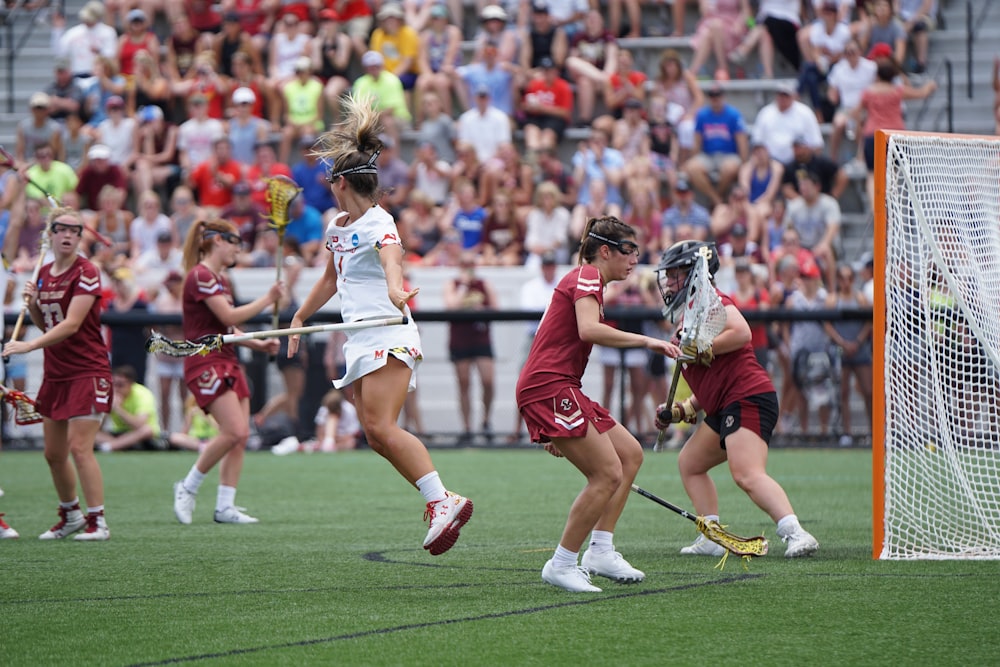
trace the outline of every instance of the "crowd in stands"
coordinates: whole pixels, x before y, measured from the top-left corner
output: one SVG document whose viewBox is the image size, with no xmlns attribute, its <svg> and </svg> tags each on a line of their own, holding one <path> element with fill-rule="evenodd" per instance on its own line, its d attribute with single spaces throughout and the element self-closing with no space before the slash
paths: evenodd
<svg viewBox="0 0 1000 667">
<path fill-rule="evenodd" d="M 319 266 L 325 221 L 337 212 L 323 165 L 311 152 L 318 135 L 339 120 L 341 97 L 350 92 L 375 96 L 387 128 L 378 164 L 385 205 L 397 218 L 409 262 L 425 266 L 457 266 L 461 258 L 474 257 L 479 265 L 539 266 L 544 256 L 570 263 L 586 219 L 613 213 L 635 227 L 645 262 L 655 265 L 661 251 L 680 238 L 714 239 L 724 259 L 719 287 L 743 294 L 746 308 L 812 308 L 844 302 L 843 271 L 856 269 L 840 253 L 841 195 L 849 183 L 845 163 L 856 160 L 874 169 L 874 128 L 903 128 L 903 102 L 933 94 L 935 85 L 911 80 L 928 67 L 928 34 L 934 27 L 937 0 L 760 0 L 755 15 L 748 0 L 673 0 L 673 35 L 690 37 L 691 63 L 667 48 L 647 73 L 618 39 L 642 35 L 640 0 L 612 0 L 605 6 L 580 0 L 508 0 L 500 4 L 428 1 L 296 0 L 117 0 L 87 3 L 74 17 L 52 12 L 53 79 L 33 94 L 17 128 L 16 157 L 37 184 L 62 203 L 79 209 L 113 245 L 91 244 L 91 251 L 107 275 L 109 308 L 169 307 L 171 282 L 181 277 L 179 244 L 195 219 L 223 217 L 237 223 L 244 245 L 237 268 L 274 266 L 278 237 L 268 226 L 267 178 L 288 175 L 304 189 L 293 205 L 283 251 L 288 264 Z M 727 102 L 727 80 L 746 76 L 758 61 L 760 79 L 772 79 L 779 64 L 796 74 L 761 88 L 774 95 L 752 119 Z M 47 206 L 41 192 L 30 187 L 27 217 L 13 271 L 31 271 Z M 838 340 L 826 332 L 810 337 L 797 326 L 771 332 L 771 343 L 789 374 L 798 352 Z M 131 366 L 142 381 L 144 361 L 116 358 L 114 366 Z M 561 160 L 571 128 L 580 138 L 569 160 Z M 698 5 L 695 31 L 684 31 L 684 16 Z M 408 163 L 401 149 L 415 145 Z"/>
</svg>

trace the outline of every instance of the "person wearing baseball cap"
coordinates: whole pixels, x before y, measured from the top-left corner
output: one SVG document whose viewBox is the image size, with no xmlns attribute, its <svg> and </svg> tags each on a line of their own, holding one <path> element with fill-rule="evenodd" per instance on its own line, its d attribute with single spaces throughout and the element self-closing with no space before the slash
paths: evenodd
<svg viewBox="0 0 1000 667">
<path fill-rule="evenodd" d="M 90 0 L 78 12 L 80 23 L 69 28 L 59 36 L 56 45 L 56 54 L 66 58 L 71 65 L 71 70 L 74 77 L 81 80 L 82 87 L 86 89 L 93 74 L 93 69 L 97 57 L 117 58 L 118 42 L 118 35 L 113 27 L 103 22 L 105 12 L 103 3 L 96 0 Z"/>
<path fill-rule="evenodd" d="M 228 135 L 233 146 L 232 157 L 241 164 L 248 165 L 253 163 L 255 158 L 254 149 L 254 144 L 260 139 L 268 136 L 271 130 L 271 123 L 253 114 L 258 100 L 256 93 L 250 87 L 242 86 L 235 89 L 231 96 L 231 108 L 234 112 L 229 122 Z"/>
<path fill-rule="evenodd" d="M 319 63 L 315 73 L 325 82 L 323 94 L 329 118 L 341 118 L 341 98 L 350 88 L 353 75 L 350 71 L 351 61 L 353 54 L 351 39 L 342 29 L 341 16 L 334 8 L 325 8 L 319 14 L 320 21 L 315 41 L 319 58 Z"/>
<path fill-rule="evenodd" d="M 386 68 L 384 55 L 374 50 L 369 50 L 361 57 L 361 63 L 365 73 L 356 79 L 352 88 L 353 95 L 357 97 L 370 96 L 376 101 L 377 107 L 382 114 L 382 119 L 387 128 L 397 128 L 402 124 L 409 124 L 413 118 L 408 106 L 402 81 L 397 75 Z"/>
<path fill-rule="evenodd" d="M 542 75 L 531 80 L 525 88 L 522 105 L 525 114 L 523 127 L 525 147 L 530 153 L 549 148 L 557 148 L 572 118 L 574 99 L 573 91 L 569 83 L 559 75 L 558 69 L 551 57 L 543 57 L 539 63 Z"/>
</svg>

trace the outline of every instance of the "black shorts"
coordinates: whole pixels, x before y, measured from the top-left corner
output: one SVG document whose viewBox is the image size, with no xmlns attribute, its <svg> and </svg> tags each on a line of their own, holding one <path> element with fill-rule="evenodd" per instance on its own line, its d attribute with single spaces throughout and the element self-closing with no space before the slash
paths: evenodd
<svg viewBox="0 0 1000 667">
<path fill-rule="evenodd" d="M 649 352 L 649 362 L 647 367 L 647 371 L 650 376 L 656 378 L 664 377 L 666 374 L 666 357 L 658 352 Z"/>
<path fill-rule="evenodd" d="M 758 434 L 768 445 L 778 420 L 778 401 L 776 392 L 768 392 L 747 397 L 726 406 L 717 414 L 705 417 L 705 424 L 720 435 L 720 445 L 722 449 L 726 448 L 726 437 L 741 428 L 746 428 Z"/>
<path fill-rule="evenodd" d="M 482 345 L 465 348 L 454 348 L 449 351 L 451 361 L 454 362 L 466 360 L 471 360 L 481 358 L 493 358 L 493 351 L 491 345 Z"/>
<path fill-rule="evenodd" d="M 542 130 L 548 129 L 553 131 L 556 135 L 558 141 L 562 140 L 568 123 L 565 119 L 549 115 L 539 114 L 537 115 L 526 115 L 524 125 L 533 125 Z"/>
</svg>

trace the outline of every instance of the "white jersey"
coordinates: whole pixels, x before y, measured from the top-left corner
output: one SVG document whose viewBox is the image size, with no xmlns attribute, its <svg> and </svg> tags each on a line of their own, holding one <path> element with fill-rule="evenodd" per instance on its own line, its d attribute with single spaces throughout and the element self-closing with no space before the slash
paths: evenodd
<svg viewBox="0 0 1000 667">
<path fill-rule="evenodd" d="M 389 299 L 385 273 L 380 261 L 379 249 L 391 245 L 401 245 L 393 217 L 380 206 L 374 206 L 357 220 L 345 226 L 338 226 L 336 216 L 328 225 L 326 231 L 326 248 L 333 253 L 334 264 L 337 274 L 337 291 L 341 298 L 341 315 L 345 322 L 400 316 L 400 311 Z M 407 325 L 373 328 L 346 332 L 347 340 L 344 349 L 347 371 L 344 377 L 334 382 L 335 387 L 340 388 L 385 365 L 388 354 L 405 362 L 413 371 L 422 357 L 419 333 L 411 318 Z M 415 389 L 415 374 L 411 374 L 410 390 Z M 408 305 L 404 314 L 409 317 L 410 313 Z"/>
</svg>

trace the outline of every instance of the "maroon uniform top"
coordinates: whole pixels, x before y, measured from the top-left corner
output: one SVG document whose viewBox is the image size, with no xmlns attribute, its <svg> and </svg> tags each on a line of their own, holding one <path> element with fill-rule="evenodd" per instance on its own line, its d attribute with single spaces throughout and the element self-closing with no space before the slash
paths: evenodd
<svg viewBox="0 0 1000 667">
<path fill-rule="evenodd" d="M 491 336 L 489 322 L 485 320 L 468 321 L 452 322 L 449 326 L 449 350 L 454 351 L 476 349 L 491 346 Z M 487 309 L 495 307 L 490 301 L 484 280 L 477 278 L 468 283 L 467 298 L 476 301 Z M 456 288 L 463 282 L 456 279 L 452 281 Z"/>
<path fill-rule="evenodd" d="M 45 348 L 43 369 L 45 381 L 62 381 L 86 377 L 107 376 L 110 372 L 110 364 L 107 346 L 101 332 L 100 316 L 101 306 L 101 287 L 100 272 L 95 265 L 82 256 L 77 256 L 70 268 L 59 275 L 52 275 L 52 262 L 41 268 L 38 279 L 38 304 L 44 319 L 44 327 L 46 331 L 63 321 L 73 298 L 78 295 L 94 296 L 95 300 L 76 333 L 60 342 Z"/>
<path fill-rule="evenodd" d="M 764 368 L 760 366 L 755 356 L 752 343 L 748 342 L 738 350 L 716 356 L 710 367 L 693 364 L 686 365 L 682 370 L 685 379 L 707 415 L 713 415 L 721 411 L 724 407 L 749 396 L 775 391 L 772 381 Z M 730 297 L 716 290 L 725 306 L 735 305 Z"/>
<path fill-rule="evenodd" d="M 569 385 L 580 389 L 593 344 L 580 340 L 574 303 L 583 298 L 595 296 L 600 306 L 600 320 L 604 322 L 603 301 L 603 284 L 598 269 L 591 265 L 582 265 L 567 273 L 559 282 L 539 325 L 527 359 L 520 373 L 516 390 L 518 407 L 555 396 L 560 389 Z"/>
<path fill-rule="evenodd" d="M 199 262 L 186 276 L 183 292 L 183 334 L 185 339 L 192 340 L 205 335 L 226 334 L 232 332 L 232 328 L 224 325 L 204 302 L 207 298 L 222 294 L 231 306 L 233 302 L 233 296 L 228 283 L 224 277 L 216 274 Z M 213 351 L 204 356 L 200 355 L 185 357 L 185 377 L 197 376 L 204 368 L 223 362 L 239 363 L 234 346 L 225 345 L 219 350 Z"/>
</svg>

